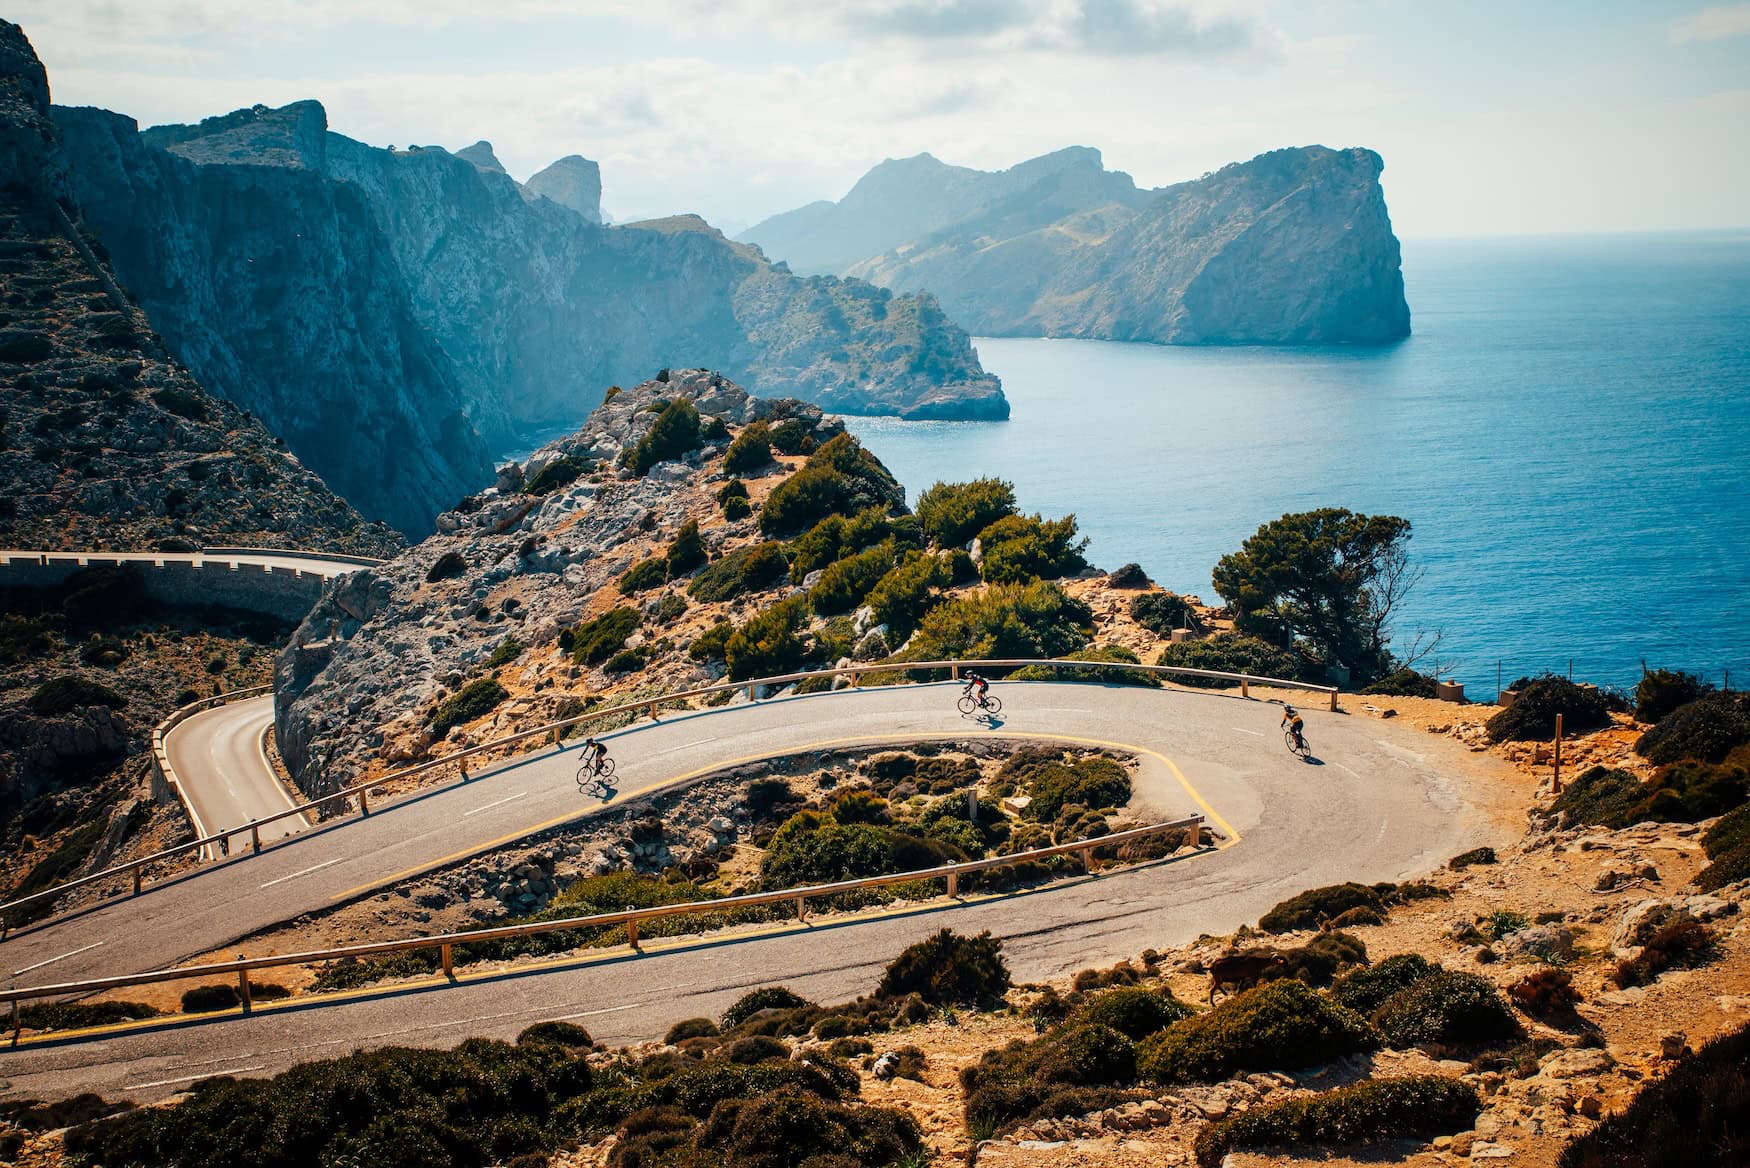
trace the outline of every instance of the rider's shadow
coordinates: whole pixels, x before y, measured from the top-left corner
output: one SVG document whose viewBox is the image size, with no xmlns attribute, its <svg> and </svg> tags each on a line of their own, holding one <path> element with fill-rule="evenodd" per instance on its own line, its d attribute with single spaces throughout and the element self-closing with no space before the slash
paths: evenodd
<svg viewBox="0 0 1750 1168">
<path fill-rule="evenodd" d="M 994 729 L 1004 725 L 1004 721 L 1000 714 L 992 713 L 988 711 L 977 711 L 962 716 L 982 724 L 988 728 Z"/>
<path fill-rule="evenodd" d="M 1325 765 L 1321 758 L 1309 754 L 1302 759 L 1304 765 L 1315 766 L 1321 766 Z"/>
</svg>

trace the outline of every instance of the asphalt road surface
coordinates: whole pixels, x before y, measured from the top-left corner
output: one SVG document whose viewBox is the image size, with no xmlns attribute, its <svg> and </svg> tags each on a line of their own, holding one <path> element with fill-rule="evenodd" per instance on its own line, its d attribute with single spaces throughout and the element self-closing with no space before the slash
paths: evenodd
<svg viewBox="0 0 1750 1168">
<path fill-rule="evenodd" d="M 277 778 L 263 751 L 263 735 L 273 722 L 274 698 L 270 694 L 205 710 L 182 721 L 165 736 L 165 748 L 184 794 L 194 810 L 196 834 L 204 836 L 280 813 L 296 806 L 289 792 Z M 264 843 L 304 830 L 310 824 L 303 816 L 288 816 L 263 825 L 258 829 Z M 228 840 L 234 852 L 251 847 L 251 833 L 244 831 Z"/>
<path fill-rule="evenodd" d="M 619 764 L 612 804 L 682 785 L 725 766 L 812 749 L 978 735 L 1110 744 L 1142 755 L 1132 813 L 1167 818 L 1199 810 L 1239 842 L 1221 851 L 1062 884 L 1021 896 L 883 913 L 861 923 L 813 922 L 750 939 L 657 943 L 640 954 L 600 954 L 540 971 L 475 978 L 463 968 L 459 984 L 352 996 L 115 1032 L 0 1051 L 0 1095 L 52 1097 L 86 1089 L 150 1100 L 212 1073 L 271 1074 L 305 1058 L 387 1043 L 446 1045 L 472 1035 L 508 1037 L 533 1021 L 572 1017 L 608 1043 L 649 1039 L 680 1018 L 717 1014 L 750 986 L 782 982 L 818 1001 L 845 1000 L 872 989 L 882 966 L 905 945 L 941 926 L 999 934 L 1016 978 L 1035 981 L 1233 928 L 1306 887 L 1348 880 L 1402 880 L 1492 836 L 1457 777 L 1478 766 L 1460 744 L 1387 722 L 1307 710 L 1313 761 L 1303 763 L 1284 749 L 1275 705 L 1218 694 L 1044 682 L 996 684 L 1004 714 L 989 725 L 956 714 L 952 685 L 896 687 L 798 697 L 669 716 L 603 736 Z M 286 839 L 257 856 L 245 855 L 19 933 L 0 945 L 0 963 L 19 986 L 156 968 L 230 944 L 269 925 L 363 896 L 380 887 L 600 809 L 602 801 L 580 796 L 573 781 L 579 752 L 549 747 L 491 770 Z"/>
</svg>

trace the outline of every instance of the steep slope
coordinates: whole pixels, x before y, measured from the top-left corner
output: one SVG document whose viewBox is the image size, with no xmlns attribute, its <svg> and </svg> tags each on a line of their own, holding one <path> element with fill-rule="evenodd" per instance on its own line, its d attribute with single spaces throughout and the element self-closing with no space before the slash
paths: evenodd
<svg viewBox="0 0 1750 1168">
<path fill-rule="evenodd" d="M 118 268 L 170 345 L 208 386 L 256 412 L 348 497 L 408 532 L 425 533 L 433 515 L 490 475 L 485 451 L 584 416 L 611 382 L 631 383 L 666 365 L 709 363 L 767 394 L 817 397 L 844 411 L 998 419 L 1008 414 L 997 380 L 982 371 L 967 338 L 930 303 L 843 281 L 809 284 L 692 218 L 612 228 L 590 221 L 593 163 L 563 160 L 538 185 L 552 197 L 534 197 L 496 167 L 489 147 L 469 147 L 467 160 L 439 148 L 377 149 L 328 131 L 321 106 L 307 101 L 276 110 L 256 106 L 194 125 L 139 130 L 130 119 L 98 109 L 55 109 L 66 142 L 74 198 L 109 244 Z"/>
<path fill-rule="evenodd" d="M 602 185 L 599 165 L 578 155 L 570 155 L 556 161 L 530 177 L 524 185 L 524 191 L 533 196 L 544 197 L 573 210 L 594 223 L 602 223 L 601 201 Z"/>
<path fill-rule="evenodd" d="M 831 254 L 842 262 L 848 244 L 886 244 L 838 270 L 900 291 L 929 289 L 955 319 L 975 332 L 1173 343 L 1385 343 L 1409 334 L 1399 252 L 1378 179 L 1384 164 L 1372 150 L 1314 147 L 1274 151 L 1197 180 L 1122 198 L 1122 186 L 1092 183 L 1084 165 L 1058 173 L 1055 184 L 1035 183 L 947 225 L 924 230 L 921 214 L 900 225 L 890 212 L 873 216 L 873 228 L 863 226 L 865 200 L 848 198 L 830 214 L 813 204 L 778 225 L 804 254 Z M 938 220 L 958 206 L 938 182 L 933 204 Z M 875 168 L 858 187 L 877 179 L 891 163 Z M 903 226 L 916 232 L 901 240 L 891 239 Z M 768 234 L 772 254 L 785 254 Z M 767 224 L 747 234 L 760 240 Z"/>
</svg>

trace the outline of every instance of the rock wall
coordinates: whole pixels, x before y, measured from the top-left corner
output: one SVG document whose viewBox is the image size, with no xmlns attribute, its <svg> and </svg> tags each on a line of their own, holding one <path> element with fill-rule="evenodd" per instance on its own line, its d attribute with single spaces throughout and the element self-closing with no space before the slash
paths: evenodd
<svg viewBox="0 0 1750 1168">
<path fill-rule="evenodd" d="M 335 563 L 332 569 L 311 570 L 210 558 L 167 556 L 154 560 L 59 556 L 24 557 L 0 554 L 0 588 L 47 588 L 88 567 L 118 565 L 131 570 L 142 592 L 153 601 L 178 606 L 218 606 L 269 615 L 290 622 L 301 622 L 320 599 L 329 580 L 358 569 Z"/>
</svg>

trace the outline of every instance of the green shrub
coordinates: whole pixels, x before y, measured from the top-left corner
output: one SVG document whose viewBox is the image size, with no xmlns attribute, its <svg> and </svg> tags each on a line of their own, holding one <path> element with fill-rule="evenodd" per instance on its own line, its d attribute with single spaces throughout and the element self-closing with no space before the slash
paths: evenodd
<svg viewBox="0 0 1750 1168">
<path fill-rule="evenodd" d="M 792 597 L 758 613 L 728 637 L 724 648 L 728 679 L 737 681 L 785 674 L 799 669 L 806 658 L 806 646 L 796 634 L 806 622 L 805 597 Z"/>
<path fill-rule="evenodd" d="M 858 607 L 869 593 L 894 567 L 894 549 L 890 543 L 884 543 L 826 565 L 816 585 L 808 592 L 808 600 L 815 613 L 825 616 L 848 612 Z"/>
<path fill-rule="evenodd" d="M 878 623 L 887 625 L 898 640 L 909 636 L 940 596 L 940 591 L 951 584 L 951 572 L 940 557 L 909 550 L 896 565 L 873 586 L 866 599 Z"/>
<path fill-rule="evenodd" d="M 965 483 L 936 483 L 919 495 L 916 512 L 924 532 L 935 545 L 946 548 L 962 546 L 998 520 L 1015 513 L 1015 499 L 1012 484 L 998 478 L 984 478 Z"/>
<path fill-rule="evenodd" d="M 1406 667 L 1400 667 L 1361 689 L 1362 694 L 1405 697 L 1434 698 L 1438 695 L 1435 678 Z"/>
<path fill-rule="evenodd" d="M 1478 1044 L 1521 1037 L 1523 1031 L 1494 983 L 1476 974 L 1437 970 L 1392 996 L 1374 1014 L 1371 1020 L 1392 1046 Z"/>
<path fill-rule="evenodd" d="M 1176 1023 L 1138 1045 L 1137 1068 L 1143 1079 L 1159 1084 L 1217 1081 L 1239 1071 L 1288 1070 L 1322 1063 L 1374 1047 L 1378 1042 L 1365 1020 L 1292 978 L 1268 983 L 1228 999 L 1210 1011 Z"/>
<path fill-rule="evenodd" d="M 1039 680 L 1127 685 L 1158 688 L 1163 684 L 1159 677 L 1146 671 L 1091 666 L 1083 669 L 1039 665 L 1022 667 L 1009 675 L 1010 680 L 1025 681 Z M 1094 646 L 1069 654 L 1059 660 L 1098 662 L 1113 664 L 1140 664 L 1140 659 L 1132 650 L 1120 645 Z"/>
<path fill-rule="evenodd" d="M 1721 851 L 1710 863 L 1698 873 L 1694 881 L 1697 887 L 1704 891 L 1711 891 L 1750 877 L 1750 842 L 1741 842 L 1735 846 Z"/>
<path fill-rule="evenodd" d="M 584 1028 L 574 1023 L 559 1021 L 548 1021 L 531 1025 L 520 1032 L 515 1041 L 518 1046 L 534 1043 L 547 1043 L 574 1051 L 586 1051 L 594 1045 L 592 1038 Z"/>
<path fill-rule="evenodd" d="M 522 490 L 526 495 L 540 497 L 562 489 L 594 469 L 594 465 L 589 459 L 579 455 L 567 454 L 550 462 L 524 484 Z"/>
<path fill-rule="evenodd" d="M 1279 933 L 1316 928 L 1351 908 L 1364 906 L 1379 910 L 1383 904 L 1380 892 L 1372 887 L 1351 882 L 1311 889 L 1279 903 L 1260 918 L 1259 927 L 1268 932 Z"/>
<path fill-rule="evenodd" d="M 1039 516 L 1007 515 L 986 527 L 978 534 L 982 549 L 981 576 L 989 583 L 1023 583 L 1036 578 L 1056 579 L 1079 572 L 1088 565 L 1082 554 L 1088 544 L 1086 539 L 1076 540 L 1077 526 L 1073 515 L 1054 521 L 1045 521 Z"/>
<path fill-rule="evenodd" d="M 744 482 L 738 478 L 732 478 L 715 493 L 715 499 L 721 505 L 726 504 L 730 499 L 739 498 L 745 500 L 749 498 L 749 493 Z"/>
<path fill-rule="evenodd" d="M 627 649 L 617 653 L 601 666 L 603 672 L 612 675 L 620 675 L 638 672 L 646 666 L 648 660 L 642 649 Z"/>
<path fill-rule="evenodd" d="M 1448 868 L 1455 870 L 1461 870 L 1472 865 L 1492 865 L 1498 862 L 1495 850 L 1491 847 L 1481 846 L 1456 855 L 1448 861 Z"/>
<path fill-rule="evenodd" d="M 1491 742 L 1542 740 L 1552 739 L 1555 732 L 1555 719 L 1558 713 L 1564 717 L 1564 735 L 1573 735 L 1607 727 L 1611 724 L 1608 697 L 1598 689 L 1579 685 L 1561 676 L 1550 674 L 1528 681 L 1518 692 L 1513 705 L 1493 715 L 1485 725 Z"/>
<path fill-rule="evenodd" d="M 772 448 L 782 454 L 795 455 L 810 453 L 815 446 L 810 427 L 806 426 L 800 419 L 788 418 L 771 427 L 770 438 Z"/>
<path fill-rule="evenodd" d="M 802 885 L 840 881 L 924 869 L 966 859 L 965 854 L 950 845 L 890 827 L 860 823 L 844 824 L 820 820 L 810 811 L 792 819 L 774 835 L 761 862 L 762 884 L 772 890 Z"/>
<path fill-rule="evenodd" d="M 1635 745 L 1636 752 L 1658 764 L 1673 763 L 1687 758 L 1719 763 L 1735 748 L 1750 741 L 1750 713 L 1745 695 L 1723 693 L 1706 696 L 1679 707 L 1642 735 Z"/>
<path fill-rule="evenodd" d="M 951 599 L 930 609 L 919 623 L 911 648 L 903 655 L 910 660 L 937 660 L 1030 657 L 1055 658 L 1084 647 L 1090 632 L 1092 611 L 1051 582 L 1037 581 L 1029 584 L 994 585 L 981 592 Z"/>
<path fill-rule="evenodd" d="M 503 686 L 494 678 L 480 678 L 470 683 L 439 705 L 430 717 L 429 724 L 435 736 L 442 738 L 452 727 L 472 721 L 490 712 L 509 696 Z"/>
<path fill-rule="evenodd" d="M 0 617 L 0 663 L 7 664 L 32 661 L 54 651 L 55 642 L 47 626 L 38 620 L 4 612 Z"/>
<path fill-rule="evenodd" d="M 1315 1145 L 1345 1146 L 1391 1139 L 1427 1139 L 1472 1128 L 1482 1108 L 1476 1088 L 1467 1083 L 1435 1074 L 1367 1081 L 1302 1098 L 1259 1106 L 1209 1125 L 1199 1133 L 1194 1147 L 1201 1168 L 1216 1168 L 1233 1149 Z"/>
<path fill-rule="evenodd" d="M 1287 962 L 1280 972 L 1282 976 L 1294 977 L 1309 985 L 1320 986 L 1328 985 L 1340 970 L 1367 964 L 1367 952 L 1364 943 L 1352 935 L 1341 931 L 1320 933 L 1304 946 L 1280 952 Z"/>
<path fill-rule="evenodd" d="M 1156 664 L 1161 665 L 1290 680 L 1301 680 L 1306 669 L 1297 654 L 1281 649 L 1257 637 L 1233 633 L 1219 633 L 1205 640 L 1191 640 L 1163 645 Z M 1235 684 L 1225 679 L 1180 675 L 1170 678 L 1175 684 L 1204 688 L 1217 688 Z"/>
<path fill-rule="evenodd" d="M 766 589 L 788 578 L 790 567 L 780 542 L 764 542 L 725 555 L 703 569 L 692 581 L 688 588 L 689 594 L 700 601 L 709 602 L 725 601 L 745 592 Z"/>
<path fill-rule="evenodd" d="M 702 661 L 725 658 L 727 641 L 735 631 L 734 625 L 727 621 L 720 621 L 694 639 L 688 646 L 689 657 Z"/>
<path fill-rule="evenodd" d="M 232 1008 L 240 1005 L 240 998 L 235 987 L 227 983 L 219 983 L 194 987 L 181 995 L 181 1011 L 186 1014 L 212 1012 Z"/>
<path fill-rule="evenodd" d="M 25 1028 L 42 1031 L 80 1029 L 154 1017 L 160 1014 L 156 1007 L 143 1003 L 127 1001 L 90 1002 L 53 1002 L 22 1005 L 19 1012 L 21 1025 Z"/>
<path fill-rule="evenodd" d="M 1131 798 L 1132 784 L 1128 771 L 1116 761 L 1100 756 L 1091 756 L 1044 767 L 1032 776 L 1028 789 L 1031 800 L 1023 813 L 1027 818 L 1045 821 L 1055 820 L 1066 806 L 1073 804 L 1087 808 L 1123 807 Z"/>
<path fill-rule="evenodd" d="M 722 1028 L 733 1029 L 762 1011 L 770 1009 L 784 1010 L 813 1005 L 805 999 L 783 986 L 760 987 L 741 997 L 726 1010 L 722 1018 Z"/>
<path fill-rule="evenodd" d="M 876 991 L 877 998 L 894 999 L 917 993 L 927 1004 L 988 1006 L 998 1002 L 1011 986 L 1010 973 L 1001 954 L 1002 942 L 987 932 L 969 937 L 944 929 L 906 948 L 886 968 Z"/>
<path fill-rule="evenodd" d="M 682 525 L 671 542 L 665 556 L 670 577 L 677 577 L 687 574 L 705 563 L 707 559 L 707 552 L 702 539 L 697 521 L 689 519 Z"/>
<path fill-rule="evenodd" d="M 634 565 L 619 577 L 616 587 L 621 595 L 631 595 L 654 588 L 662 586 L 669 578 L 667 562 L 663 556 L 653 556 Z"/>
<path fill-rule="evenodd" d="M 1582 999 L 1572 984 L 1572 975 L 1565 970 L 1547 967 L 1535 970 L 1509 987 L 1506 991 L 1511 1002 L 1524 1013 L 1544 1021 L 1566 1021 L 1575 1017 L 1575 1005 Z"/>
<path fill-rule="evenodd" d="M 513 637 L 508 637 L 497 646 L 485 663 L 485 667 L 489 669 L 495 669 L 508 664 L 516 659 L 524 650 L 524 646 Z"/>
<path fill-rule="evenodd" d="M 1649 984 L 1668 968 L 1706 965 L 1718 955 L 1714 933 L 1700 922 L 1685 913 L 1657 927 L 1643 941 L 1641 954 L 1618 964 L 1611 978 L 1622 988 Z"/>
<path fill-rule="evenodd" d="M 732 522 L 744 519 L 752 513 L 752 507 L 749 499 L 744 496 L 732 496 L 723 502 L 722 509 L 725 520 Z"/>
<path fill-rule="evenodd" d="M 78 709 L 98 706 L 120 710 L 129 704 L 124 696 L 104 685 L 76 675 L 63 675 L 42 683 L 35 688 L 27 702 L 28 709 L 35 714 L 50 716 L 68 713 Z"/>
<path fill-rule="evenodd" d="M 724 469 L 727 474 L 738 475 L 766 467 L 773 462 L 769 428 L 764 421 L 755 421 L 744 428 L 729 446 L 724 459 Z"/>
<path fill-rule="evenodd" d="M 678 1044 L 689 1039 L 698 1038 L 715 1038 L 721 1033 L 719 1025 L 709 1018 L 699 1017 L 676 1022 L 665 1035 L 664 1042 L 670 1044 Z"/>
<path fill-rule="evenodd" d="M 794 577 L 801 578 L 856 552 L 887 542 L 896 548 L 902 544 L 915 545 L 915 534 L 906 529 L 905 522 L 889 516 L 882 506 L 868 508 L 851 516 L 832 514 L 818 521 L 791 542 L 787 549 Z"/>
<path fill-rule="evenodd" d="M 1689 822 L 1718 815 L 1743 803 L 1750 790 L 1750 757 L 1740 758 L 1735 754 L 1718 764 L 1687 760 L 1664 765 L 1645 783 L 1626 771 L 1595 766 L 1578 776 L 1552 805 L 1568 825 L 1591 824 L 1619 828 L 1646 821 Z"/>
<path fill-rule="evenodd" d="M 1160 637 L 1169 637 L 1176 630 L 1195 627 L 1197 622 L 1190 603 L 1182 596 L 1169 592 L 1150 592 L 1133 597 L 1129 608 L 1130 616 L 1141 626 Z"/>
<path fill-rule="evenodd" d="M 853 436 L 841 432 L 818 449 L 803 467 L 773 489 L 760 515 L 760 530 L 772 536 L 792 536 L 833 513 L 851 515 L 874 506 L 893 511 L 903 507 L 904 490 L 874 455 L 865 450 Z"/>
<path fill-rule="evenodd" d="M 1742 806 L 1720 818 L 1702 837 L 1701 841 L 1706 855 L 1711 859 L 1716 859 L 1722 855 L 1737 848 L 1750 841 L 1750 805 Z"/>
<path fill-rule="evenodd" d="M 702 438 L 699 413 L 691 402 L 683 399 L 671 402 L 664 407 L 645 436 L 623 456 L 624 463 L 641 476 L 659 462 L 675 460 L 700 447 Z"/>
<path fill-rule="evenodd" d="M 1715 687 L 1700 676 L 1683 672 L 1659 669 L 1646 672 L 1635 688 L 1633 696 L 1634 706 L 1633 714 L 1637 721 L 1649 725 L 1655 724 L 1680 707 L 1714 692 Z"/>
<path fill-rule="evenodd" d="M 1643 1085 L 1627 1109 L 1612 1116 L 1563 1148 L 1558 1168 L 1736 1168 L 1750 1161 L 1750 1129 L 1743 1121 L 1750 1112 L 1750 1025 L 1705 1044 L 1697 1053 L 1682 1058 L 1668 1073 Z"/>
<path fill-rule="evenodd" d="M 448 551 L 439 556 L 428 569 L 425 578 L 427 583 L 433 583 L 446 579 L 457 577 L 465 573 L 468 566 L 466 559 L 457 551 Z"/>
<path fill-rule="evenodd" d="M 1134 1041 L 1143 1039 L 1192 1014 L 1191 1008 L 1174 997 L 1170 990 L 1153 991 L 1137 987 L 1119 987 L 1099 993 L 1078 1007 L 1070 1016 L 1070 1023 L 1095 1024 L 1110 1028 Z"/>
<path fill-rule="evenodd" d="M 815 1094 L 787 1087 L 736 1105 L 725 1104 L 714 1111 L 695 1137 L 695 1146 L 701 1157 L 695 1162 L 772 1168 L 880 1168 L 899 1163 L 921 1163 L 925 1155 L 921 1132 L 915 1119 L 904 1110 L 866 1106 L 854 1108 L 825 1101 Z"/>
<path fill-rule="evenodd" d="M 637 609 L 621 605 L 575 629 L 567 630 L 560 637 L 561 647 L 567 650 L 579 664 L 599 665 L 620 651 L 628 637 L 639 627 L 640 619 Z"/>
<path fill-rule="evenodd" d="M 1369 967 L 1354 970 L 1336 979 L 1330 990 L 1330 996 L 1339 1004 L 1366 1018 L 1399 992 L 1438 971 L 1440 967 L 1432 964 L 1418 954 L 1407 953 L 1393 956 Z"/>
</svg>

